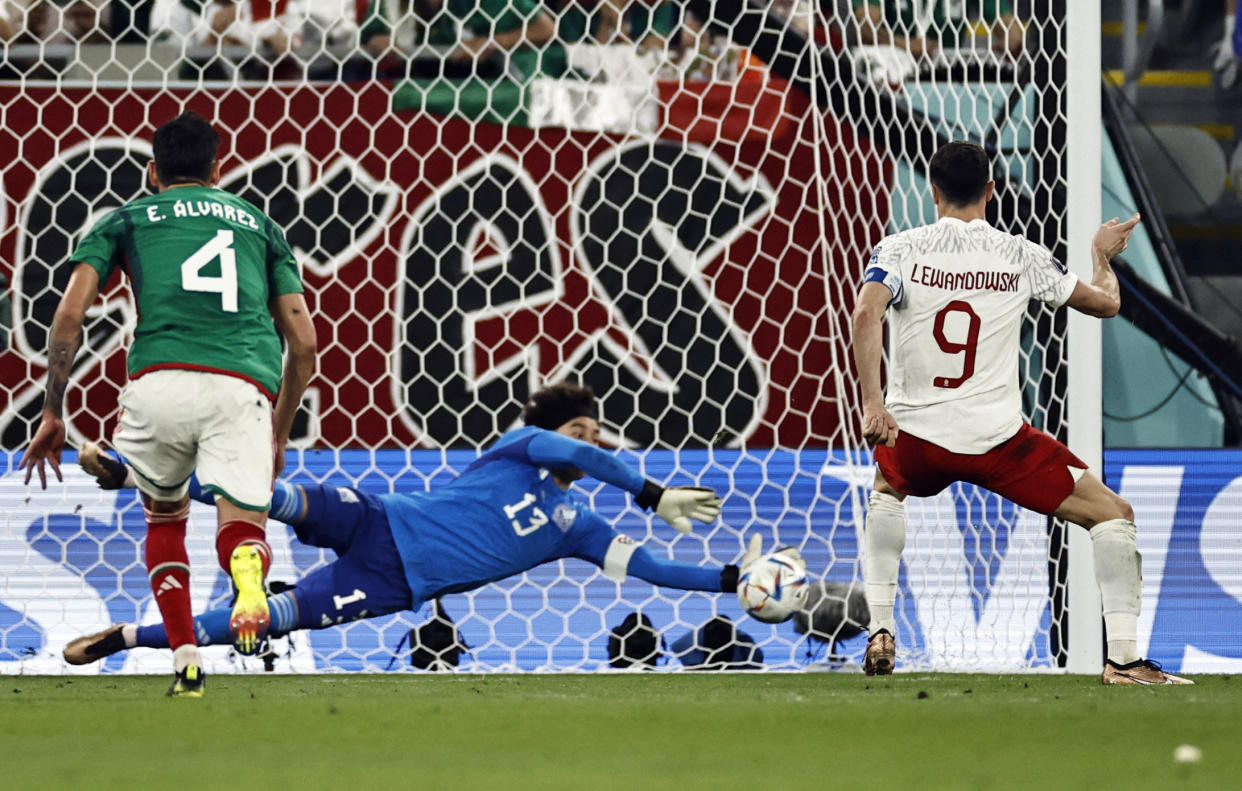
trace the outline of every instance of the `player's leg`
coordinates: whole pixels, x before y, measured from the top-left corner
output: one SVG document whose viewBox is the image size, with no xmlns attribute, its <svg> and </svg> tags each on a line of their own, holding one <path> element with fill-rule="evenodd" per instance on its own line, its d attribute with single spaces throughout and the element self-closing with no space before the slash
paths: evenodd
<svg viewBox="0 0 1242 791">
<path fill-rule="evenodd" d="M 217 501 L 218 521 L 216 547 L 221 568 L 228 572 L 234 584 L 235 596 L 230 624 L 237 649 L 244 654 L 256 654 L 270 627 L 270 613 L 266 593 L 266 578 L 271 565 L 271 550 L 265 535 L 266 511 L 258 512 L 239 506 L 228 500 L 222 498 Z"/>
<path fill-rule="evenodd" d="M 351 488 L 317 484 L 294 484 L 278 479 L 274 485 L 268 518 L 291 525 L 302 544 L 332 549 L 339 555 L 344 554 L 352 543 L 359 524 L 372 516 L 373 505 L 363 501 L 369 496 Z M 133 472 L 126 464 L 111 457 L 96 444 L 87 442 L 79 452 L 79 463 L 85 471 L 95 477 L 101 488 L 110 490 L 135 487 Z M 195 474 L 188 481 L 188 493 L 191 500 L 215 506 L 219 498 L 215 491 L 203 488 Z"/>
<path fill-rule="evenodd" d="M 864 661 L 864 672 L 868 675 L 887 675 L 892 673 L 895 665 L 895 637 L 897 633 L 895 607 L 901 560 L 906 538 L 905 495 L 890 486 L 881 471 L 877 469 L 874 488 L 870 496 L 864 532 L 863 567 L 865 594 L 871 616 L 868 643 Z"/>
<path fill-rule="evenodd" d="M 294 629 L 318 629 L 355 620 L 377 617 L 413 608 L 415 601 L 406 577 L 404 565 L 394 542 L 386 518 L 380 510 L 376 518 L 368 520 L 360 526 L 353 546 L 338 560 L 307 574 L 290 593 L 294 607 L 292 621 Z"/>
<path fill-rule="evenodd" d="M 256 652 L 270 625 L 270 612 L 267 602 L 265 582 L 271 562 L 271 550 L 265 538 L 265 526 L 271 499 L 273 473 L 271 404 L 253 384 L 228 376 L 203 373 L 199 391 L 199 411 L 205 417 L 198 444 L 197 473 L 202 489 L 215 494 L 218 519 L 216 545 L 220 566 L 232 577 L 236 593 L 230 625 L 234 632 L 238 650 L 247 654 Z"/>
<path fill-rule="evenodd" d="M 84 442 L 78 453 L 78 462 L 82 469 L 96 479 L 100 488 L 106 490 L 133 489 L 137 486 L 133 470 L 123 462 L 112 457 L 98 443 Z M 270 509 L 268 517 L 288 524 L 297 524 L 307 516 L 307 506 L 303 486 L 277 479 L 274 484 Z M 214 506 L 217 501 L 217 493 L 203 488 L 196 475 L 191 475 L 188 484 L 188 495 L 191 500 Z"/>
<path fill-rule="evenodd" d="M 300 629 L 320 629 L 361 619 L 378 617 L 413 608 L 414 602 L 401 562 L 386 522 L 371 524 L 364 532 L 365 540 L 344 557 L 317 569 L 306 576 L 291 590 L 269 597 L 268 604 L 271 615 L 269 635 L 278 636 Z M 115 624 L 100 632 L 73 640 L 62 650 L 65 660 L 72 665 L 85 665 L 122 651 L 138 647 L 159 649 L 169 647 L 168 631 L 163 623 L 146 625 Z M 230 607 L 201 613 L 192 620 L 202 646 L 233 643 Z"/>
<path fill-rule="evenodd" d="M 193 467 L 194 438 L 182 418 L 193 407 L 173 372 L 155 372 L 130 383 L 122 394 L 120 401 L 122 411 L 113 442 L 130 460 L 143 501 L 147 525 L 145 558 L 150 584 L 173 650 L 175 678 L 169 694 L 197 697 L 202 695 L 201 659 L 198 652 L 191 611 L 189 563 L 185 543 L 188 509 L 186 482 Z"/>
<path fill-rule="evenodd" d="M 67 644 L 62 654 L 69 664 L 84 665 L 97 661 L 124 650 L 139 647 L 159 649 L 169 647 L 168 633 L 163 623 L 145 625 L 117 623 L 95 634 L 79 637 Z M 200 647 L 233 643 L 233 634 L 229 626 L 232 613 L 231 608 L 220 608 L 194 616 L 193 623 Z M 296 619 L 297 607 L 291 590 L 269 597 L 268 604 L 272 615 L 269 635 L 280 635 L 292 630 Z"/>
<path fill-rule="evenodd" d="M 1023 507 L 1086 527 L 1092 540 L 1094 569 L 1101 595 L 1108 646 L 1104 683 L 1193 683 L 1164 672 L 1139 656 L 1137 645 L 1137 625 L 1141 604 L 1141 557 L 1137 549 L 1133 509 L 1130 504 L 1102 483 L 1069 449 L 1048 434 L 1025 425 L 1014 438 L 989 454 L 992 467 L 978 482 Z M 1126 680 L 1116 680 L 1118 668 Z"/>
<path fill-rule="evenodd" d="M 942 448 L 902 431 L 892 447 L 878 446 L 875 451 L 877 472 L 865 524 L 863 555 L 864 588 L 871 616 L 867 649 L 864 660 L 864 672 L 868 675 L 889 675 L 895 667 L 895 644 L 897 632 L 895 608 L 902 554 L 906 539 L 905 498 L 909 496 L 932 496 L 953 481 L 955 472 L 950 454 Z"/>
<path fill-rule="evenodd" d="M 1084 472 L 1076 482 L 1073 491 L 1052 514 L 1086 528 L 1092 541 L 1094 571 L 1101 596 L 1107 641 L 1107 659 L 1102 676 L 1104 684 L 1193 684 L 1190 680 L 1164 672 L 1158 665 L 1141 657 L 1137 644 L 1138 620 L 1141 610 L 1142 580 L 1141 555 L 1137 548 L 1137 533 L 1132 506 L 1088 471 Z"/>
<path fill-rule="evenodd" d="M 341 558 L 309 573 L 291 590 L 269 597 L 268 604 L 271 615 L 270 633 L 277 635 L 300 629 L 319 629 L 359 619 L 377 617 L 412 608 L 415 602 L 382 505 L 375 498 L 363 495 L 359 502 L 367 511 L 354 527 L 355 543 Z M 71 664 L 79 665 L 97 661 L 116 652 L 135 647 L 163 648 L 168 645 L 167 631 L 162 624 L 139 626 L 132 624 L 116 624 L 98 633 L 74 640 L 64 648 L 65 659 Z M 232 642 L 231 609 L 219 609 L 201 614 L 194 619 L 194 627 L 205 645 Z"/>
</svg>

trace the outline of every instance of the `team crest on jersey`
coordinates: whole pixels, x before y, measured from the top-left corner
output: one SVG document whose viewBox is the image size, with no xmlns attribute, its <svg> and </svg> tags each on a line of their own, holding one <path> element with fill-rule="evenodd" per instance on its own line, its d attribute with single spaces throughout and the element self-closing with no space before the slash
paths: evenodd
<svg viewBox="0 0 1242 791">
<path fill-rule="evenodd" d="M 576 508 L 564 503 L 557 505 L 553 512 L 552 517 L 553 522 L 564 532 L 568 531 L 572 527 L 577 515 Z"/>
</svg>

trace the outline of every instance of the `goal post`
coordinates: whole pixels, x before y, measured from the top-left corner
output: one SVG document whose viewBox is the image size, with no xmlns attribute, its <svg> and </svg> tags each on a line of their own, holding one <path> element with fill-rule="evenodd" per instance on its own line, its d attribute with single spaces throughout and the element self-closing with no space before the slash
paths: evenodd
<svg viewBox="0 0 1242 791">
<path fill-rule="evenodd" d="M 726 497 L 722 521 L 684 537 L 633 508 L 627 495 L 588 481 L 578 487 L 600 513 L 659 555 L 696 563 L 736 563 L 750 534 L 801 549 L 822 598 L 845 613 L 814 638 L 793 622 L 773 626 L 745 618 L 733 597 L 658 589 L 633 578 L 619 584 L 585 561 L 566 559 L 442 600 L 462 639 L 459 670 L 575 671 L 607 668 L 611 632 L 634 612 L 646 616 L 663 639 L 659 668 L 689 668 L 707 623 L 723 616 L 763 653 L 763 669 L 855 669 L 862 653 L 860 537 L 873 468 L 858 429 L 857 383 L 849 350 L 850 313 L 866 259 L 884 234 L 935 220 L 925 172 L 934 149 L 951 138 L 978 139 L 993 156 L 999 188 L 993 222 L 1051 247 L 1079 271 L 1098 212 L 1098 6 L 1091 54 L 1089 3 L 1025 2 L 1026 49 L 1014 55 L 993 55 L 986 31 L 927 69 L 857 45 L 847 16 L 828 17 L 803 4 L 786 13 L 733 0 L 689 0 L 702 34 L 661 52 L 564 40 L 545 50 L 538 71 L 521 73 L 522 56 L 463 76 L 422 51 L 399 79 L 345 80 L 315 76 L 328 51 L 301 55 L 308 78 L 275 81 L 247 61 L 214 82 L 206 69 L 152 71 L 160 43 L 142 49 L 68 50 L 66 71 L 53 81 L 31 73 L 0 81 L 0 172 L 8 199 L 0 205 L 0 272 L 12 286 L 11 341 L 0 355 L 0 673 L 69 672 L 58 653 L 67 640 L 115 622 L 157 620 L 142 562 L 143 514 L 134 492 L 98 492 L 66 453 L 66 481 L 44 491 L 24 485 L 16 460 L 38 422 L 51 317 L 68 278 L 65 260 L 89 224 L 142 193 L 153 128 L 184 109 L 199 111 L 224 132 L 221 187 L 254 202 L 284 228 L 301 266 L 322 352 L 291 441 L 286 478 L 380 493 L 442 486 L 519 420 L 521 405 L 540 384 L 569 378 L 590 384 L 599 395 L 604 443 L 656 481 L 712 485 Z M 971 486 L 956 486 L 937 497 L 913 502 L 898 605 L 902 670 L 1086 669 L 1098 651 L 1099 615 L 1085 538 Z M 1024 327 L 1021 378 L 1026 415 L 1099 467 L 1099 332 L 1035 307 Z M 135 306 L 119 276 L 103 286 L 65 397 L 71 443 L 107 438 L 114 430 Z M 409 670 L 411 629 L 432 616 L 427 608 L 298 634 L 279 642 L 271 666 L 284 672 Z M 212 509 L 193 506 L 189 547 L 195 610 L 224 606 L 230 590 L 211 549 Z M 273 578 L 293 582 L 334 558 L 272 522 Z M 167 656 L 134 650 L 76 672 L 165 672 Z M 259 669 L 263 663 L 212 647 L 208 672 Z M 556 2 L 548 13 L 563 23 L 573 4 Z"/>
<path fill-rule="evenodd" d="M 1066 139 L 1074 142 L 1066 147 L 1067 174 L 1066 197 L 1068 264 L 1080 278 L 1090 281 L 1093 269 L 1089 246 L 1102 215 L 1100 53 L 1101 49 L 1100 2 L 1066 2 Z M 1068 442 L 1072 450 L 1103 480 L 1102 370 L 1100 321 L 1070 310 L 1068 318 Z M 1098 673 L 1103 655 L 1102 610 L 1092 559 L 1092 547 L 1087 531 L 1070 527 L 1068 550 L 1068 576 L 1069 644 L 1066 671 L 1073 673 Z"/>
</svg>

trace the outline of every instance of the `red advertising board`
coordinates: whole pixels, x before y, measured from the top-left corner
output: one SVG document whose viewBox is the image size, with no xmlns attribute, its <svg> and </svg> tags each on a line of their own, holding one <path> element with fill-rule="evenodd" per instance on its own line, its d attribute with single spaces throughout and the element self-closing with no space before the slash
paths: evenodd
<svg viewBox="0 0 1242 791">
<path fill-rule="evenodd" d="M 713 440 L 759 447 L 825 445 L 838 440 L 839 382 L 849 380 L 843 334 L 861 266 L 887 215 L 887 169 L 871 146 L 845 126 L 815 113 L 781 82 L 661 86 L 662 127 L 655 137 L 637 139 L 591 131 L 507 127 L 421 112 L 392 111 L 392 87 L 377 83 L 188 90 L 0 86 L 3 191 L 0 272 L 11 282 L 13 325 L 10 347 L 0 355 L 0 445 L 22 447 L 41 400 L 46 335 L 73 245 L 89 224 L 111 208 L 143 193 L 142 172 L 154 127 L 186 108 L 214 119 L 223 133 L 223 186 L 253 201 L 284 226 L 300 258 L 320 340 L 316 442 L 333 448 L 484 443 L 511 424 L 527 388 L 546 377 L 581 377 L 602 394 L 603 422 L 634 444 L 700 445 Z M 118 274 L 90 318 L 67 402 L 75 430 L 87 438 L 108 435 L 124 378 L 123 343 L 134 317 Z"/>
</svg>

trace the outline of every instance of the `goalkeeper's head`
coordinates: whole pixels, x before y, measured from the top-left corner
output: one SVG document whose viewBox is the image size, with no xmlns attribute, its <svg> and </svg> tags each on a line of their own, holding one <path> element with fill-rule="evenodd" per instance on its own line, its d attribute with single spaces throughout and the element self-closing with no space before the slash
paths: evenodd
<svg viewBox="0 0 1242 791">
<path fill-rule="evenodd" d="M 588 418 L 593 421 L 598 421 L 598 408 L 594 392 L 589 386 L 570 383 L 561 383 L 542 388 L 534 393 L 524 407 L 521 418 L 525 424 L 557 432 L 562 426 L 579 418 Z"/>
<path fill-rule="evenodd" d="M 160 126 L 155 133 L 153 140 L 153 161 L 150 167 L 153 184 L 160 190 L 178 186 L 194 185 L 211 186 L 219 180 L 219 163 L 217 157 L 220 141 L 219 135 L 209 122 L 194 112 L 187 111 Z"/>
<path fill-rule="evenodd" d="M 525 424 L 556 432 L 597 446 L 599 437 L 598 410 L 595 394 L 589 386 L 566 383 L 560 383 L 543 388 L 535 392 L 524 406 L 522 417 Z M 582 471 L 574 468 L 553 471 L 564 485 L 584 477 Z"/>
</svg>

